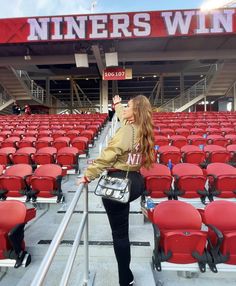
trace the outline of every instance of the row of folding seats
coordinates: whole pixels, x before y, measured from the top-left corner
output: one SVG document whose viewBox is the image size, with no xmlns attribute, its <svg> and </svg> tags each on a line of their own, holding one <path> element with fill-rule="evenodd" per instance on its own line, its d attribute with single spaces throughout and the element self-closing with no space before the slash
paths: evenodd
<svg viewBox="0 0 236 286">
<path fill-rule="evenodd" d="M 175 128 L 177 129 L 169 128 L 160 128 L 158 129 L 154 128 L 154 134 L 156 135 L 160 135 L 168 137 L 175 135 L 178 135 L 183 136 L 187 138 L 190 135 L 197 135 L 201 136 L 206 137 L 209 135 L 220 135 L 224 136 L 228 134 L 229 135 L 236 135 L 236 130 L 233 128 L 209 128 L 205 129 L 199 128 L 194 128 L 190 127 L 189 129 L 185 127 L 186 128 Z"/>
<path fill-rule="evenodd" d="M 84 154 L 88 152 L 88 149 L 89 145 L 93 145 L 94 143 L 94 138 L 92 134 L 87 134 L 91 136 L 84 137 L 86 136 L 77 136 L 72 139 L 69 137 L 65 136 L 61 136 L 54 139 L 51 137 L 47 136 L 39 138 L 38 139 L 34 137 L 26 137 L 22 139 L 18 137 L 9 137 L 4 140 L 0 143 L 1 148 L 13 148 L 18 149 L 26 147 L 33 147 L 37 149 L 37 150 L 44 147 L 53 147 L 59 150 L 64 147 L 69 147 L 71 146 L 77 148 L 81 154 Z"/>
<path fill-rule="evenodd" d="M 55 140 L 56 139 L 62 137 L 67 137 L 71 140 L 75 139 L 74 138 L 79 136 L 86 137 L 91 141 L 91 144 L 98 135 L 98 130 L 93 129 L 89 129 L 81 131 L 74 129 L 71 130 L 67 132 L 63 130 L 50 131 L 50 130 L 33 131 L 29 131 L 25 133 L 24 131 L 12 131 L 14 132 L 8 131 L 4 131 L 0 132 L 0 140 L 1 144 L 8 144 L 8 142 L 16 142 L 15 146 L 16 145 L 22 140 L 29 137 L 34 137 L 31 139 L 35 141 L 43 137 L 50 137 Z M 8 146 L 3 146 L 6 147 L 10 147 Z"/>
<path fill-rule="evenodd" d="M 188 135 L 187 137 L 180 135 L 165 136 L 159 135 L 155 135 L 154 137 L 155 145 L 160 146 L 166 145 L 170 145 L 175 146 L 180 148 L 185 145 L 191 144 L 192 145 L 203 145 L 210 144 L 219 145 L 225 147 L 232 144 L 236 144 L 236 134 L 228 134 L 230 135 L 225 135 L 224 137 L 220 135 L 210 135 L 206 136 L 196 135 Z"/>
<path fill-rule="evenodd" d="M 236 199 L 236 168 L 230 165 L 222 163 L 212 163 L 207 166 L 206 170 L 201 169 L 200 167 L 194 164 L 182 163 L 175 165 L 171 171 L 167 166 L 156 163 L 149 169 L 141 168 L 141 173 L 144 178 L 146 191 L 142 199 L 142 205 L 145 205 L 148 196 L 156 200 L 165 199 L 173 200 L 186 199 L 190 201 L 193 199 L 198 198 L 200 203 L 201 202 L 205 204 L 206 199 L 212 201 L 218 198 L 225 199 Z"/>
<path fill-rule="evenodd" d="M 38 165 L 52 164 L 52 163 L 60 165 L 64 170 L 69 170 L 74 169 L 76 174 L 79 170 L 79 155 L 85 152 L 87 153 L 88 142 L 85 141 L 86 145 L 84 145 L 86 149 L 78 148 L 74 147 L 63 147 L 58 150 L 54 147 L 44 147 L 37 149 L 33 147 L 24 147 L 17 150 L 13 147 L 0 148 L 0 164 L 6 167 L 13 164 L 30 164 L 34 169 Z M 84 143 L 84 141 L 81 141 L 80 144 Z"/>
<path fill-rule="evenodd" d="M 222 120 L 216 121 L 212 121 L 208 120 L 204 121 L 188 120 L 182 119 L 176 120 L 178 119 L 170 120 L 160 119 L 162 120 L 153 120 L 153 122 L 155 129 L 162 129 L 167 128 L 177 130 L 175 129 L 181 128 L 185 128 L 189 130 L 193 128 L 200 128 L 204 130 L 208 129 L 209 128 L 218 128 L 216 129 L 225 128 L 231 128 L 235 129 L 236 124 L 236 120 L 232 121 L 228 120 L 229 121 Z"/>
<path fill-rule="evenodd" d="M 173 165 L 183 162 L 184 163 L 189 163 L 196 164 L 204 168 L 211 163 L 227 163 L 232 165 L 236 165 L 236 144 L 228 145 L 226 148 L 219 145 L 212 144 L 208 145 L 203 145 L 202 143 L 199 145 L 185 145 L 180 148 L 172 145 L 163 145 L 159 147 L 155 146 L 155 150 L 156 162 L 167 165 L 171 162 L 172 166 Z"/>
<path fill-rule="evenodd" d="M 64 199 L 61 187 L 61 182 L 63 174 L 63 170 L 59 165 L 55 164 L 46 164 L 39 167 L 33 171 L 32 166 L 27 164 L 17 164 L 5 169 L 0 165 L 0 200 L 5 200 L 11 198 L 20 199 L 26 201 L 26 202 L 32 200 L 32 202 L 36 202 L 38 198 L 56 198 L 56 202 L 60 202 Z"/>
<path fill-rule="evenodd" d="M 150 218 L 154 229 L 154 248 L 152 260 L 153 268 L 159 271 L 169 263 L 173 264 L 188 264 L 197 263 L 201 272 L 206 272 L 206 264 L 212 272 L 216 273 L 225 265 L 229 266 L 235 269 L 236 265 L 236 222 L 235 218 L 236 214 L 236 203 L 225 201 L 220 201 L 212 202 L 203 209 L 196 210 L 191 204 L 178 201 L 165 201 L 157 205 L 153 211 Z"/>
</svg>

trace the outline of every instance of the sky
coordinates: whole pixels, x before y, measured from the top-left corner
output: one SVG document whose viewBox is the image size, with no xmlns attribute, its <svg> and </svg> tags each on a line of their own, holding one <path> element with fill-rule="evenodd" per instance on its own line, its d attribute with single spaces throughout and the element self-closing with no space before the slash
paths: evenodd
<svg viewBox="0 0 236 286">
<path fill-rule="evenodd" d="M 96 0 L 10 0 L 8 1 L 4 0 L 0 0 L 0 18 L 26 17 L 33 16 L 45 16 L 79 14 L 87 14 L 91 13 L 91 4 Z M 174 0 L 138 0 L 134 1 L 130 0 L 117 0 L 119 1 L 111 0 L 97 0 L 97 4 L 93 12 L 94 13 L 102 13 L 123 12 L 142 11 L 163 10 L 186 9 L 199 8 L 205 0 L 184 0 L 180 1 Z"/>
</svg>

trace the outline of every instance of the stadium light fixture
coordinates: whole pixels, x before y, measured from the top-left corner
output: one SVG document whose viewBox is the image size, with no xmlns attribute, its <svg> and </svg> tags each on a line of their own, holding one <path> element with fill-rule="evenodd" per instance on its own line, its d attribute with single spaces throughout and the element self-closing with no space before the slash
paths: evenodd
<svg viewBox="0 0 236 286">
<path fill-rule="evenodd" d="M 89 67 L 88 59 L 88 55 L 85 53 L 76 53 L 74 54 L 75 58 L 76 67 Z"/>
<path fill-rule="evenodd" d="M 204 2 L 200 8 L 203 11 L 208 11 L 214 9 L 222 8 L 224 7 L 228 7 L 233 5 L 236 4 L 236 1 L 228 0 L 208 0 L 204 1 Z"/>
<path fill-rule="evenodd" d="M 118 53 L 116 52 L 108 52 L 110 53 L 105 53 L 105 57 L 106 67 L 118 66 Z"/>
</svg>

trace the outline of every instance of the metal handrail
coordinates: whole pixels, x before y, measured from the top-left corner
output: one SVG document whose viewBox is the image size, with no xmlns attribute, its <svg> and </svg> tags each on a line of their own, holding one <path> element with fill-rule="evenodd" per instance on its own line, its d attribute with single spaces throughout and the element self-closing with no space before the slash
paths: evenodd
<svg viewBox="0 0 236 286">
<path fill-rule="evenodd" d="M 16 70 L 12 69 L 16 76 L 23 80 L 27 88 L 29 89 L 32 96 L 37 99 L 44 103 L 46 103 L 46 93 L 45 89 L 35 83 L 35 81 L 31 79 L 26 71 L 22 70 Z M 68 105 L 64 102 L 63 102 L 54 96 L 52 96 L 59 104 L 59 105 L 64 107 L 68 107 Z"/>
<path fill-rule="evenodd" d="M 99 154 L 101 154 L 102 149 L 108 145 L 108 141 L 112 136 L 113 138 L 114 133 L 115 133 L 118 121 L 118 119 L 116 115 L 117 114 L 114 114 L 112 119 L 111 124 L 108 129 L 105 136 L 103 138 L 100 142 L 99 147 Z"/>
<path fill-rule="evenodd" d="M 62 221 L 49 247 L 31 284 L 31 286 L 42 286 L 45 279 L 48 271 L 54 257 L 64 234 L 83 190 L 84 196 L 84 209 L 82 218 L 70 253 L 60 284 L 60 286 L 64 286 L 68 285 L 68 281 L 73 265 L 80 242 L 83 231 L 84 229 L 84 272 L 83 285 L 88 285 L 89 277 L 89 265 L 88 242 L 88 186 L 84 184 L 81 184 L 78 189 L 64 216 Z"/>
<path fill-rule="evenodd" d="M 8 93 L 6 89 L 4 87 L 0 86 L 0 105 L 2 105 L 8 101 L 12 99 L 13 99 Z"/>
<path fill-rule="evenodd" d="M 168 101 L 162 105 L 160 106 L 160 110 L 173 111 L 177 110 L 175 109 L 182 106 L 193 99 L 202 94 L 205 94 L 207 91 L 208 86 L 209 86 L 211 81 L 218 69 L 218 64 L 212 64 L 210 68 L 205 77 L 196 83 L 191 87 L 181 94 Z"/>
</svg>

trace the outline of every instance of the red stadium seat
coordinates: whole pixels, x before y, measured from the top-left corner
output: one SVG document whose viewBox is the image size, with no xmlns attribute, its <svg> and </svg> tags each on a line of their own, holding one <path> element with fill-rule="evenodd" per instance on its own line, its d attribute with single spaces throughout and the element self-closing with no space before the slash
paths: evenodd
<svg viewBox="0 0 236 286">
<path fill-rule="evenodd" d="M 70 138 L 70 140 L 72 140 L 77 137 L 79 136 L 80 132 L 81 131 L 73 129 L 69 131 L 68 131 L 66 135 L 66 136 Z"/>
<path fill-rule="evenodd" d="M 169 139 L 170 141 L 172 146 L 176 146 L 176 147 L 180 148 L 187 144 L 187 140 L 186 137 L 179 135 L 172 135 L 172 137 L 171 135 Z"/>
<path fill-rule="evenodd" d="M 37 139 L 36 137 L 32 137 L 28 136 L 30 137 L 25 137 L 18 142 L 18 148 L 29 147 L 34 147 L 34 145 Z"/>
<path fill-rule="evenodd" d="M 1 131 L 0 133 L 0 137 L 3 137 L 4 139 L 8 138 L 11 134 L 12 132 L 8 130 L 4 131 Z"/>
<path fill-rule="evenodd" d="M 169 160 L 171 160 L 172 164 L 175 164 L 180 163 L 181 157 L 180 149 L 174 146 L 161 146 L 158 151 L 160 156 L 159 158 L 159 162 L 166 165 L 168 164 Z"/>
<path fill-rule="evenodd" d="M 57 151 L 58 150 L 54 147 L 44 147 L 37 150 L 37 151 L 34 155 L 34 160 L 35 164 L 39 165 L 50 164 L 55 163 L 55 158 Z"/>
<path fill-rule="evenodd" d="M 152 198 L 158 198 L 171 197 L 171 186 L 172 180 L 171 173 L 167 166 L 160 164 L 154 163 L 150 169 L 142 168 L 140 169 L 141 173 L 144 178 L 145 182 L 146 195 L 150 196 Z"/>
<path fill-rule="evenodd" d="M 226 134 L 225 137 L 228 141 L 228 144 L 236 144 L 236 133 L 235 135 L 233 134 Z"/>
<path fill-rule="evenodd" d="M 70 143 L 70 138 L 66 136 L 62 136 L 64 137 L 59 137 L 54 140 L 52 144 L 54 148 L 55 147 L 58 151 L 59 150 L 64 147 L 69 147 Z"/>
<path fill-rule="evenodd" d="M 14 262 L 14 267 L 17 268 L 24 264 L 24 266 L 28 266 L 31 261 L 30 255 L 25 251 L 24 232 L 24 228 L 26 223 L 35 217 L 37 211 L 33 208 L 27 209 L 25 205 L 21 202 L 17 201 L 4 201 L 0 203 L 0 263 L 1 265 L 1 260 L 10 259 Z"/>
<path fill-rule="evenodd" d="M 186 198 L 200 198 L 203 203 L 205 203 L 205 200 L 207 196 L 208 198 L 208 193 L 206 189 L 205 188 L 206 181 L 207 179 L 202 170 L 200 167 L 194 164 L 185 163 L 181 163 L 176 165 L 172 168 L 172 173 L 175 179 L 174 184 L 175 188 L 174 189 L 174 196 L 177 200 L 179 198 L 177 197 Z"/>
<path fill-rule="evenodd" d="M 160 147 L 160 146 L 169 145 L 169 139 L 167 137 L 160 135 L 154 135 L 154 144 Z"/>
<path fill-rule="evenodd" d="M 198 128 L 191 128 L 190 130 L 190 134 L 195 135 L 197 135 L 202 136 L 206 133 L 204 129 Z"/>
<path fill-rule="evenodd" d="M 89 146 L 88 147 L 89 143 L 89 139 L 87 137 L 79 136 L 75 138 L 74 138 L 71 143 L 72 146 L 78 149 L 80 155 L 85 154 L 87 155 L 85 156 L 88 156 L 89 148 L 88 150 Z"/>
<path fill-rule="evenodd" d="M 36 137 L 37 139 L 38 135 L 38 131 L 34 129 L 33 130 L 29 129 L 25 132 L 25 137 Z"/>
<path fill-rule="evenodd" d="M 13 155 L 16 151 L 16 148 L 12 147 L 4 147 L 6 148 L 1 148 L 0 151 L 0 165 L 4 165 L 7 166 L 11 164 L 11 158 L 10 160 L 12 153 Z"/>
<path fill-rule="evenodd" d="M 189 129 L 185 128 L 179 128 L 175 129 L 175 131 L 176 135 L 180 135 L 186 137 L 187 139 L 187 137 L 190 133 Z"/>
<path fill-rule="evenodd" d="M 219 127 L 217 128 L 210 127 L 206 129 L 206 133 L 209 135 L 221 135 L 221 131 Z"/>
<path fill-rule="evenodd" d="M 15 153 L 10 156 L 11 160 L 12 160 L 13 164 L 33 164 L 33 156 L 36 152 L 36 149 L 33 147 L 25 147 L 18 149 Z"/>
<path fill-rule="evenodd" d="M 207 232 L 202 230 L 201 231 L 202 221 L 201 216 L 197 210 L 192 205 L 179 201 L 170 200 L 172 201 L 168 201 L 162 202 L 155 207 L 153 215 L 154 239 L 153 264 L 154 268 L 161 272 L 162 268 L 162 262 L 166 261 L 167 262 L 179 264 L 188 264 L 197 262 L 201 272 L 205 272 L 206 268 L 206 264 L 208 261 L 208 254 L 206 249 L 207 237 Z"/>
<path fill-rule="evenodd" d="M 57 202 L 61 202 L 63 198 L 63 194 L 61 188 L 62 173 L 62 169 L 59 165 L 53 164 L 46 164 L 37 168 L 34 172 L 30 179 L 30 186 L 31 188 L 30 193 L 30 197 L 31 197 L 33 202 L 34 202 L 39 198 L 50 198 L 55 197 L 57 198 Z"/>
<path fill-rule="evenodd" d="M 234 166 L 236 165 L 236 144 L 231 144 L 226 147 L 227 150 L 230 154 L 230 161 L 229 163 Z"/>
<path fill-rule="evenodd" d="M 38 134 L 38 138 L 45 137 L 51 137 L 51 131 L 49 130 L 43 129 L 39 129 Z"/>
<path fill-rule="evenodd" d="M 40 139 L 39 137 L 35 143 L 35 146 L 37 150 L 42 148 L 44 147 L 48 147 L 52 145 L 53 139 L 52 137 L 41 137 Z"/>
<path fill-rule="evenodd" d="M 89 141 L 89 144 L 93 145 L 94 143 L 94 139 L 95 135 L 96 135 L 94 130 L 91 130 L 87 129 L 83 131 L 79 134 L 82 135 L 80 136 L 87 137 Z"/>
<path fill-rule="evenodd" d="M 232 166 L 228 164 L 220 163 L 213 163 L 208 165 L 206 171 L 209 178 L 209 193 L 211 197 L 212 201 L 215 197 L 222 198 L 236 198 L 236 169 Z"/>
<path fill-rule="evenodd" d="M 236 219 L 235 221 L 236 213 L 236 202 L 222 201 L 212 202 L 206 206 L 203 217 L 204 222 L 208 227 L 208 238 L 210 242 L 209 246 L 209 250 L 213 259 L 214 272 L 217 272 L 217 264 L 224 263 L 232 265 L 236 265 L 236 247 L 235 249 L 236 241 Z"/>
<path fill-rule="evenodd" d="M 205 145 L 207 140 L 208 139 L 201 137 L 203 136 L 197 135 L 189 135 L 187 138 L 187 139 L 189 143 L 189 144 L 198 146 L 201 145 Z"/>
<path fill-rule="evenodd" d="M 175 131 L 173 129 L 167 128 L 162 128 L 160 131 L 160 135 L 168 137 L 170 137 L 170 136 L 175 134 Z"/>
<path fill-rule="evenodd" d="M 220 129 L 223 136 L 228 135 L 236 135 L 236 130 L 235 132 L 234 128 L 227 127 L 224 127 L 220 128 Z"/>
<path fill-rule="evenodd" d="M 207 140 L 207 144 L 212 144 L 221 146 L 226 147 L 228 144 L 228 140 L 221 135 L 208 135 Z"/>
<path fill-rule="evenodd" d="M 78 149 L 74 147 L 64 147 L 60 149 L 59 149 L 57 153 L 56 158 L 57 164 L 58 164 L 62 167 L 66 168 L 67 170 L 70 169 L 75 169 L 76 174 L 77 173 L 79 169 L 78 156 L 79 156 Z"/>
<path fill-rule="evenodd" d="M 3 148 L 8 147 L 12 147 L 16 148 L 18 147 L 18 143 L 21 139 L 20 137 L 12 136 L 7 138 L 2 142 L 1 147 Z"/>
<path fill-rule="evenodd" d="M 64 134 L 66 134 L 64 130 L 53 130 L 51 135 L 53 139 L 54 140 L 59 137 L 62 137 L 66 135 Z"/>
<path fill-rule="evenodd" d="M 0 176 L 0 184 L 1 188 L 0 193 L 0 198 L 3 200 L 7 198 L 8 197 L 20 197 L 24 198 L 24 196 L 26 196 L 26 200 L 28 200 L 28 192 L 27 181 L 28 177 L 32 175 L 32 168 L 30 165 L 26 164 L 17 164 L 7 168 L 4 174 Z"/>
<path fill-rule="evenodd" d="M 206 155 L 206 164 L 214 163 L 218 162 L 223 163 L 228 163 L 230 160 L 230 153 L 224 147 L 217 145 L 212 144 L 210 145 L 205 145 L 204 147 L 204 151 Z"/>
<path fill-rule="evenodd" d="M 182 157 L 182 161 L 185 163 L 198 164 L 196 165 L 204 166 L 205 160 L 205 152 L 201 150 L 198 146 L 192 145 L 186 145 L 181 148 Z"/>
</svg>

